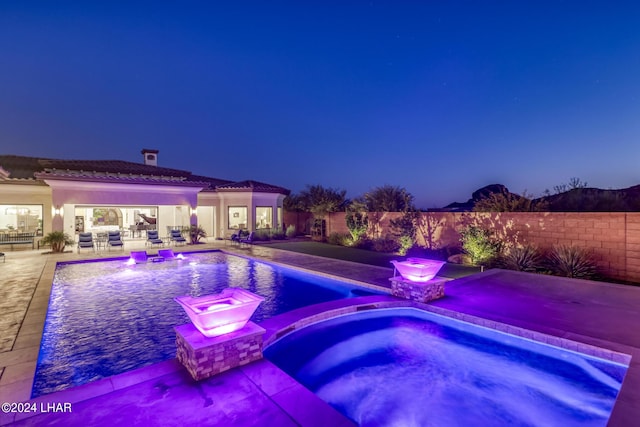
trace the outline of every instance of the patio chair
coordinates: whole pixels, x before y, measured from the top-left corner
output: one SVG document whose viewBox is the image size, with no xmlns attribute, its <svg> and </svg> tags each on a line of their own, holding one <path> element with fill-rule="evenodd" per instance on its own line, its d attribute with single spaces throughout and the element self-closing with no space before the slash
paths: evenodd
<svg viewBox="0 0 640 427">
<path fill-rule="evenodd" d="M 88 232 L 83 232 L 78 234 L 78 251 L 79 253 L 81 249 L 88 248 L 92 249 L 95 253 L 95 245 L 93 239 L 92 233 Z"/>
<path fill-rule="evenodd" d="M 239 238 L 239 242 L 241 246 L 245 244 L 248 245 L 253 243 L 254 237 L 254 231 L 250 232 L 248 236 Z"/>
<path fill-rule="evenodd" d="M 176 245 L 181 244 L 186 244 L 186 240 L 181 234 L 180 230 L 171 230 L 170 234 L 170 238 L 172 242 Z"/>
<path fill-rule="evenodd" d="M 0 252 L 0 258 L 4 259 L 3 260 L 3 264 L 4 263 L 6 262 L 5 255 L 4 253 Z"/>
<path fill-rule="evenodd" d="M 164 244 L 163 240 L 159 238 L 157 230 L 148 230 L 147 233 L 147 239 L 145 243 L 145 245 L 151 245 L 153 248 L 153 245 L 159 245 L 164 246 Z"/>
<path fill-rule="evenodd" d="M 232 244 L 239 244 L 242 237 L 242 230 L 238 230 L 238 232 L 231 235 L 230 240 Z"/>
<path fill-rule="evenodd" d="M 120 247 L 124 252 L 124 244 L 122 240 L 121 239 L 120 232 L 118 231 L 109 231 L 108 234 L 107 243 L 107 247 L 109 251 L 112 247 Z"/>
</svg>

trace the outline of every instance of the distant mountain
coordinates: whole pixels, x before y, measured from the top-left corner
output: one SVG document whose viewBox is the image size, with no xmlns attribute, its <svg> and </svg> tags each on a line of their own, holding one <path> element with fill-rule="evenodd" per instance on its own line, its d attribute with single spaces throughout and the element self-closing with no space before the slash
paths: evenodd
<svg viewBox="0 0 640 427">
<path fill-rule="evenodd" d="M 640 211 L 640 184 L 624 189 L 575 188 L 561 193 L 534 199 L 534 202 L 547 202 L 547 211 L 556 212 L 633 212 Z M 464 212 L 472 211 L 478 201 L 493 194 L 511 195 L 516 198 L 521 196 L 510 192 L 506 186 L 499 184 L 492 184 L 481 188 L 472 193 L 472 197 L 465 202 L 454 202 L 440 209 L 433 209 L 433 211 Z"/>
<path fill-rule="evenodd" d="M 565 192 L 540 198 L 549 204 L 548 210 L 556 212 L 627 212 L 640 211 L 640 184 L 624 189 L 575 188 Z"/>
</svg>

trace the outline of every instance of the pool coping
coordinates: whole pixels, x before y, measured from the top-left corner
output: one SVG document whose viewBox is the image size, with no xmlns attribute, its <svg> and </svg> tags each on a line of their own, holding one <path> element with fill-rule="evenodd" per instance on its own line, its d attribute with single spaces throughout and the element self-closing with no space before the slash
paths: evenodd
<svg viewBox="0 0 640 427">
<path fill-rule="evenodd" d="M 631 360 L 632 356 L 628 354 L 581 342 L 502 323 L 418 302 L 383 296 L 366 296 L 345 300 L 337 300 L 341 302 L 352 302 L 348 304 L 332 304 L 338 301 L 317 304 L 297 309 L 265 320 L 259 324 L 267 331 L 263 339 L 265 348 L 278 340 L 295 331 L 325 320 L 367 310 L 406 307 L 414 308 L 496 331 L 516 336 L 525 339 L 575 352 L 628 366 Z"/>
</svg>

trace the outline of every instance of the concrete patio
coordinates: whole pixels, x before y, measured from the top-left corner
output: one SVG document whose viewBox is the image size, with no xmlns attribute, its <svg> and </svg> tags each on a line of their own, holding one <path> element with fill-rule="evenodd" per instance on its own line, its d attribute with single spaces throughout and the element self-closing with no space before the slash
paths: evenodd
<svg viewBox="0 0 640 427">
<path fill-rule="evenodd" d="M 350 421 L 266 360 L 235 369 L 196 384 L 174 359 L 161 363 L 32 400 L 38 410 L 37 414 L 0 414 L 0 424 L 23 425 L 182 425 L 193 422 L 209 425 L 264 425 L 291 426 L 352 425 Z M 640 317 L 636 315 L 640 306 L 640 288 L 607 283 L 582 281 L 530 274 L 492 270 L 487 272 L 448 282 L 445 297 L 430 304 L 431 310 L 445 310 L 566 339 L 631 355 L 632 360 L 609 423 L 612 427 L 634 425 L 640 417 L 640 362 Z M 122 253 L 41 255 L 39 251 L 7 252 L 7 262 L 0 267 L 0 402 L 28 402 L 56 262 L 100 257 L 117 256 Z M 388 288 L 392 270 L 288 252 L 258 244 L 244 249 L 216 242 L 184 249 L 218 249 L 344 278 L 353 282 Z M 407 304 L 389 296 L 375 296 L 327 303 L 294 311 L 264 321 L 261 325 L 267 329 L 266 343 L 288 326 L 330 310 L 336 313 L 355 310 L 354 305 L 365 307 Z M 72 413 L 42 413 L 41 404 L 47 405 L 53 402 L 72 403 Z"/>
</svg>

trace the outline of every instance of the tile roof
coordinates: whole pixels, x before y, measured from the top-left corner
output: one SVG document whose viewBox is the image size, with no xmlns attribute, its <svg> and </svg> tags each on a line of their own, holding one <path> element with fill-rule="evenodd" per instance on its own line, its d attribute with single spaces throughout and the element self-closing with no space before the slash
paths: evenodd
<svg viewBox="0 0 640 427">
<path fill-rule="evenodd" d="M 42 180 L 49 179 L 56 179 L 80 181 L 103 182 L 120 182 L 144 184 L 173 185 L 208 188 L 210 183 L 191 180 L 187 180 L 185 177 L 159 176 L 106 172 L 84 171 L 48 169 L 42 172 L 36 172 L 35 177 Z"/>
<path fill-rule="evenodd" d="M 250 180 L 238 182 L 216 178 L 194 175 L 188 171 L 118 160 L 65 160 L 12 155 L 0 155 L 0 165 L 10 176 L 3 176 L 4 180 L 27 180 L 36 183 L 43 179 L 70 179 L 86 181 L 121 181 L 154 184 L 166 184 L 192 186 L 200 186 L 209 191 L 250 191 L 289 194 L 289 190 L 281 187 Z"/>
<path fill-rule="evenodd" d="M 228 184 L 220 185 L 216 186 L 216 190 L 221 191 L 253 191 L 257 192 L 278 193 L 289 195 L 291 191 L 282 187 L 251 180 L 245 180 L 247 181 L 233 182 Z"/>
<path fill-rule="evenodd" d="M 209 184 L 209 188 L 213 190 L 214 190 L 216 186 L 221 185 L 223 185 L 233 183 L 233 181 L 227 180 L 208 177 L 197 175 L 191 175 L 186 179 L 190 181 L 193 180 L 202 182 L 206 182 Z"/>
</svg>

